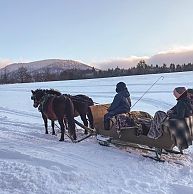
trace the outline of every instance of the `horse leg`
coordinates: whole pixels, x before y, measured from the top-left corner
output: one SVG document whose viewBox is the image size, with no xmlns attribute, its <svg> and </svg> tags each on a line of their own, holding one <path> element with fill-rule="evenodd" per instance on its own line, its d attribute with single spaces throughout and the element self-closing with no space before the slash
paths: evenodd
<svg viewBox="0 0 193 194">
<path fill-rule="evenodd" d="M 51 121 L 52 129 L 52 135 L 55 135 L 54 125 L 54 121 Z"/>
<path fill-rule="evenodd" d="M 84 126 L 88 127 L 88 122 L 86 116 L 86 114 L 82 115 L 84 114 L 80 115 L 82 122 L 83 120 Z M 86 129 L 85 128 L 84 134 L 88 134 L 88 130 Z"/>
<path fill-rule="evenodd" d="M 41 113 L 42 115 L 43 121 L 44 119 L 45 130 L 45 134 L 48 134 L 48 128 L 47 117 L 43 114 L 45 113 Z"/>
</svg>

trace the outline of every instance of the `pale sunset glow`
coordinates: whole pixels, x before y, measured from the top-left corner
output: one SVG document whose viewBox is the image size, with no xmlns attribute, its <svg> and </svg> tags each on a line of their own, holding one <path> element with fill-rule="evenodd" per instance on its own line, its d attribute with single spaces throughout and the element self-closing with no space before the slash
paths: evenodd
<svg viewBox="0 0 193 194">
<path fill-rule="evenodd" d="M 171 1 L 166 0 L 158 1 L 150 1 L 139 0 L 135 1 L 129 0 L 102 0 L 92 1 L 82 0 L 64 1 L 58 0 L 52 1 L 40 0 L 30 0 L 26 1 L 22 0 L 7 0 L 0 2 L 0 10 L 1 26 L 4 26 L 0 31 L 0 37 L 2 37 L 0 44 L 0 68 L 13 63 L 30 61 L 30 62 L 49 59 L 56 59 L 81 61 L 87 65 L 94 66 L 101 69 L 116 68 L 116 67 L 125 68 L 136 66 L 140 60 L 145 60 L 147 64 L 169 64 L 172 62 L 181 64 L 182 63 L 193 62 L 193 44 L 193 27 L 192 23 L 193 19 L 193 14 L 192 10 L 193 4 L 193 0 L 179 1 L 181 0 Z M 21 57 L 27 60 L 21 60 Z"/>
<path fill-rule="evenodd" d="M 173 53 L 180 53 L 193 51 L 193 43 L 192 45 L 186 46 L 172 46 L 174 47 L 167 49 L 169 50 L 159 52 L 158 54 L 162 54 Z"/>
</svg>

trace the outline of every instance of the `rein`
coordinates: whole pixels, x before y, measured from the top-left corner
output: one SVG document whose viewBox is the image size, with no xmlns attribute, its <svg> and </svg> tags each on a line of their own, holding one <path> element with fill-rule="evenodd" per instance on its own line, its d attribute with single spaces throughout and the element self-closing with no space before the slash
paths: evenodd
<svg viewBox="0 0 193 194">
<path fill-rule="evenodd" d="M 44 94 L 40 99 L 39 101 L 36 101 L 36 97 L 32 96 L 31 99 L 32 100 L 34 100 L 34 104 L 35 103 L 39 105 L 43 99 L 46 94 Z"/>
</svg>

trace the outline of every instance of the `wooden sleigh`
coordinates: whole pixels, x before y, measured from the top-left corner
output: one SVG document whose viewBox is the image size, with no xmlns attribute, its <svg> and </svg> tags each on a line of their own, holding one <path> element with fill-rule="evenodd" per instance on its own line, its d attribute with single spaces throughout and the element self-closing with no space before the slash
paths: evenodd
<svg viewBox="0 0 193 194">
<path fill-rule="evenodd" d="M 167 154 L 171 153 L 176 154 L 183 154 L 182 148 L 176 151 L 174 149 L 175 145 L 176 147 L 176 142 L 174 136 L 172 139 L 169 128 L 169 124 L 164 122 L 161 127 L 163 134 L 160 138 L 156 139 L 150 138 L 148 136 L 144 135 L 137 136 L 136 134 L 137 126 L 129 127 L 122 127 L 120 128 L 121 134 L 117 132 L 117 129 L 115 124 L 113 120 L 111 123 L 111 128 L 109 131 L 105 130 L 103 125 L 104 121 L 103 116 L 107 113 L 107 109 L 109 106 L 109 104 L 102 104 L 100 105 L 90 106 L 93 117 L 94 123 L 94 128 L 96 131 L 96 135 L 102 136 L 102 139 L 98 138 L 100 144 L 103 145 L 107 145 L 112 144 L 120 146 L 124 146 L 147 151 L 153 152 L 155 153 L 155 157 L 147 156 L 145 157 L 149 157 L 157 161 L 165 161 L 161 158 L 162 154 Z M 187 119 L 183 125 L 188 127 L 191 132 L 191 139 L 193 136 L 192 132 L 193 130 L 193 116 L 192 116 L 188 118 Z M 152 116 L 151 115 L 145 112 L 141 111 L 132 111 L 131 114 L 137 115 L 141 118 L 149 118 Z"/>
</svg>

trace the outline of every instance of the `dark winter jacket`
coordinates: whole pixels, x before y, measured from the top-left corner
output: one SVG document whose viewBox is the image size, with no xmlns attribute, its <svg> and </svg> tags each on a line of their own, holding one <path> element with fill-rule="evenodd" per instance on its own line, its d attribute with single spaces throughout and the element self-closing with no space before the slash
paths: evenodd
<svg viewBox="0 0 193 194">
<path fill-rule="evenodd" d="M 172 118 L 177 119 L 182 119 L 190 116 L 191 114 L 192 116 L 192 112 L 193 108 L 190 100 L 187 96 L 187 92 L 186 92 L 178 99 L 177 100 L 177 104 L 171 109 L 172 111 L 172 113 L 169 113 L 169 118 L 172 119 Z"/>
<path fill-rule="evenodd" d="M 117 93 L 114 98 L 113 102 L 112 102 L 110 107 L 108 108 L 108 112 L 114 112 L 115 114 L 119 114 L 123 113 L 130 112 L 131 102 L 130 98 L 130 94 L 128 90 L 126 89 L 128 88 L 123 88 L 121 91 L 117 92 Z"/>
<path fill-rule="evenodd" d="M 192 97 L 191 95 L 190 100 L 192 106 L 193 108 L 193 95 Z"/>
</svg>

